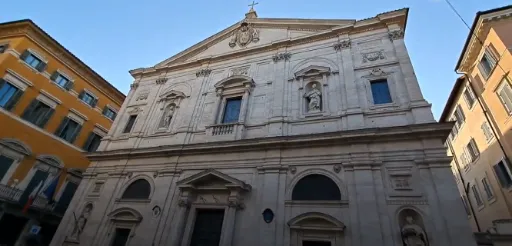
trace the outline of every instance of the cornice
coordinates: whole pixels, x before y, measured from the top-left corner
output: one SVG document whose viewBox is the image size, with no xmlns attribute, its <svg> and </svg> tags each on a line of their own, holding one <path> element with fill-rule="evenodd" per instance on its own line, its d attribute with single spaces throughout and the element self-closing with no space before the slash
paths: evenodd
<svg viewBox="0 0 512 246">
<path fill-rule="evenodd" d="M 44 49 L 63 64 L 66 66 L 85 81 L 89 83 L 104 95 L 120 106 L 125 99 L 125 95 L 118 90 L 112 85 L 64 47 L 31 21 L 27 20 L 25 21 L 13 22 L 0 24 L 0 37 L 24 36 Z"/>
<path fill-rule="evenodd" d="M 102 151 L 89 154 L 88 157 L 92 161 L 106 160 L 133 157 L 150 157 L 167 156 L 175 154 L 181 154 L 185 155 L 190 154 L 237 152 L 250 150 L 253 151 L 259 149 L 263 150 L 296 147 L 329 146 L 343 144 L 347 145 L 352 144 L 382 142 L 388 142 L 394 140 L 413 140 L 433 138 L 445 139 L 451 130 L 453 124 L 449 123 L 429 123 L 395 127 L 362 129 L 318 134 L 312 134 L 293 136 L 272 137 L 252 139 L 247 139 L 236 141 L 222 141 L 206 143 L 179 145 L 173 145 L 125 150 Z"/>
</svg>

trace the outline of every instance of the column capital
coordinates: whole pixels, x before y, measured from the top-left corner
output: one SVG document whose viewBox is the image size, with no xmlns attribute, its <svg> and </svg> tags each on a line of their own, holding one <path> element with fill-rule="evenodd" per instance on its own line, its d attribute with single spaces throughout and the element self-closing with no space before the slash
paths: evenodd
<svg viewBox="0 0 512 246">
<path fill-rule="evenodd" d="M 351 42 L 348 38 L 347 40 L 343 40 L 335 44 L 333 47 L 336 51 L 341 51 L 342 49 L 346 49 L 351 48 Z"/>
<path fill-rule="evenodd" d="M 398 30 L 391 31 L 388 33 L 388 37 L 389 37 L 391 41 L 401 39 L 405 38 L 404 37 L 404 31 L 400 29 Z"/>
</svg>

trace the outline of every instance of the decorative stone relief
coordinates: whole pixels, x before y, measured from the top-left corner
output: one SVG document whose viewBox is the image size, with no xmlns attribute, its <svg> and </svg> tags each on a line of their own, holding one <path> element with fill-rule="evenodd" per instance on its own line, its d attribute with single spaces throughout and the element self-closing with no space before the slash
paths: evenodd
<svg viewBox="0 0 512 246">
<path fill-rule="evenodd" d="M 333 166 L 333 170 L 335 173 L 339 173 L 341 170 L 341 165 L 337 164 Z"/>
<path fill-rule="evenodd" d="M 176 106 L 173 104 L 171 104 L 166 107 L 163 115 L 161 119 L 161 121 L 159 125 L 159 128 L 168 128 L 170 124 L 172 118 L 175 111 Z"/>
<path fill-rule="evenodd" d="M 339 51 L 343 49 L 347 49 L 351 47 L 351 41 L 349 40 L 344 40 L 338 43 L 333 46 L 336 51 Z"/>
<path fill-rule="evenodd" d="M 202 69 L 196 72 L 196 77 L 206 77 L 210 75 L 211 71 L 211 69 Z"/>
<path fill-rule="evenodd" d="M 142 101 L 147 100 L 148 97 L 150 92 L 149 90 L 144 90 L 142 91 L 141 91 L 137 94 L 136 101 Z"/>
<path fill-rule="evenodd" d="M 243 21 L 240 28 L 236 31 L 232 37 L 230 43 L 229 41 L 229 45 L 232 49 L 233 48 L 238 44 L 239 47 L 244 47 L 248 45 L 249 43 L 253 42 L 255 43 L 259 41 L 259 32 L 247 23 Z"/>
<path fill-rule="evenodd" d="M 276 63 L 281 60 L 287 61 L 291 58 L 291 54 L 287 52 L 283 52 L 285 53 L 279 53 L 272 56 L 272 60 Z"/>
<path fill-rule="evenodd" d="M 402 239 L 406 246 L 428 246 L 428 241 L 427 236 L 425 232 L 422 227 L 417 224 L 414 220 L 412 216 L 407 216 L 405 219 L 405 224 L 401 229 Z"/>
<path fill-rule="evenodd" d="M 396 30 L 394 31 L 390 31 L 388 35 L 391 41 L 399 39 L 402 39 L 404 37 L 404 33 L 403 30 Z"/>
<path fill-rule="evenodd" d="M 385 72 L 380 68 L 375 68 L 370 72 L 370 76 L 382 76 L 388 74 Z"/>
<path fill-rule="evenodd" d="M 365 63 L 369 61 L 373 62 L 374 61 L 386 59 L 385 58 L 383 50 L 381 50 L 379 51 L 370 52 L 366 53 L 362 53 L 363 61 L 363 63 Z"/>
<path fill-rule="evenodd" d="M 78 242 L 80 236 L 83 231 L 93 208 L 93 204 L 87 204 L 79 217 L 75 220 L 73 229 L 69 237 L 66 239 L 74 242 Z"/>
<path fill-rule="evenodd" d="M 249 67 L 237 67 L 239 68 L 235 68 L 231 69 L 231 73 L 232 77 L 234 75 L 248 75 L 248 73 Z"/>
<path fill-rule="evenodd" d="M 289 168 L 291 174 L 295 174 L 297 170 L 297 168 L 293 166 Z"/>
<path fill-rule="evenodd" d="M 168 78 L 160 78 L 156 79 L 156 84 L 165 84 L 168 80 Z"/>
<path fill-rule="evenodd" d="M 411 189 L 410 176 L 405 176 L 396 176 L 392 177 L 392 181 L 393 187 L 395 190 L 402 190 L 407 189 L 405 190 Z"/>
<path fill-rule="evenodd" d="M 138 88 L 139 84 L 137 83 L 132 83 L 130 86 L 131 89 L 134 89 Z"/>
</svg>

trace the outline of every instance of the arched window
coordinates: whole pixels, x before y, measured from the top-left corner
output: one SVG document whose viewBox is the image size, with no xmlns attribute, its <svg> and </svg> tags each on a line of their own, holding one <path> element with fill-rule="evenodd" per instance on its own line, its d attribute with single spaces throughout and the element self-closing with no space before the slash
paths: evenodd
<svg viewBox="0 0 512 246">
<path fill-rule="evenodd" d="M 148 181 L 144 179 L 138 179 L 129 185 L 122 195 L 122 199 L 148 199 L 150 195 L 151 189 L 151 187 Z"/>
<path fill-rule="evenodd" d="M 292 193 L 292 200 L 341 200 L 341 194 L 339 189 L 335 182 L 329 178 L 323 175 L 315 174 L 311 174 L 300 179 L 295 186 Z"/>
</svg>

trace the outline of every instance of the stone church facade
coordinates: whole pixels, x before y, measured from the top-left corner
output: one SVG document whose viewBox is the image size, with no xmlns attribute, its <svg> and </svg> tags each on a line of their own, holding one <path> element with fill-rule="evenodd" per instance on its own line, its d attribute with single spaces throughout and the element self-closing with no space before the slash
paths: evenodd
<svg viewBox="0 0 512 246">
<path fill-rule="evenodd" d="M 259 18 L 252 8 L 243 20 L 172 57 L 154 66 L 130 71 L 135 80 L 114 124 L 97 151 L 89 156 L 92 161 L 51 245 L 96 245 L 247 246 L 280 245 L 302 246 L 441 245 L 446 246 L 475 245 L 442 143 L 453 125 L 435 122 L 429 104 L 422 96 L 404 41 L 408 10 L 404 9 L 383 13 L 364 20 L 327 20 Z"/>
</svg>

